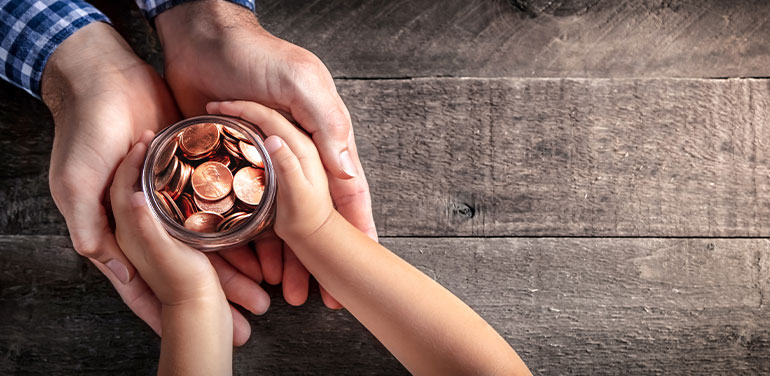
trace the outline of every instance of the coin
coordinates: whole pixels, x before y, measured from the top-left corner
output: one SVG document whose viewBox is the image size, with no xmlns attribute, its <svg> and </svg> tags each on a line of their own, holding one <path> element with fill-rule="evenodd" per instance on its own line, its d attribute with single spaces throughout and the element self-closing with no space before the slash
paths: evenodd
<svg viewBox="0 0 770 376">
<path fill-rule="evenodd" d="M 181 224 L 186 220 L 181 211 L 169 194 L 168 192 L 164 191 L 161 194 L 168 207 L 170 208 L 173 215 L 177 222 Z"/>
<path fill-rule="evenodd" d="M 159 148 L 153 165 L 155 189 L 154 193 L 161 211 L 171 220 L 180 223 L 189 229 L 202 232 L 228 231 L 243 225 L 257 209 L 265 189 L 265 172 L 261 169 L 253 166 L 264 168 L 263 155 L 258 147 L 254 146 L 243 133 L 231 127 L 213 123 L 203 123 L 189 126 L 181 131 L 170 141 Z"/>
<path fill-rule="evenodd" d="M 154 193 L 159 204 L 162 210 L 166 213 L 168 217 L 173 218 L 175 218 L 175 214 L 170 207 L 167 202 L 164 196 L 158 191 L 154 191 Z"/>
<path fill-rule="evenodd" d="M 177 199 L 182 193 L 190 180 L 191 175 L 193 170 L 191 166 L 185 163 L 180 161 L 176 173 L 169 184 L 167 190 L 173 199 Z"/>
<path fill-rule="evenodd" d="M 200 210 L 214 212 L 219 214 L 223 214 L 230 210 L 234 206 L 235 198 L 233 192 L 229 192 L 231 193 L 221 199 L 217 200 L 207 200 L 196 194 L 194 197 L 194 202 Z"/>
<path fill-rule="evenodd" d="M 188 193 L 183 193 L 177 200 L 178 205 L 183 215 L 184 215 L 184 220 L 190 216 L 198 210 L 193 200 L 192 196 Z"/>
<path fill-rule="evenodd" d="M 209 200 L 217 200 L 226 196 L 231 190 L 233 182 L 233 176 L 230 170 L 224 165 L 218 162 L 208 161 L 198 166 L 193 172 L 191 181 L 194 192 L 203 198 Z"/>
<path fill-rule="evenodd" d="M 248 141 L 248 138 L 242 133 L 238 131 L 233 128 L 227 126 L 223 126 L 223 135 L 234 142 L 241 141 Z"/>
<path fill-rule="evenodd" d="M 229 222 L 223 229 L 224 230 L 228 230 L 232 228 L 235 228 L 241 225 L 253 215 L 253 213 L 246 213 L 244 214 L 236 217 Z"/>
<path fill-rule="evenodd" d="M 167 167 L 172 161 L 172 158 L 175 158 L 175 154 L 177 149 L 178 143 L 177 138 L 173 138 L 173 139 L 165 144 L 159 151 L 153 167 L 155 171 L 161 171 Z"/>
<path fill-rule="evenodd" d="M 231 170 L 236 165 L 235 160 L 236 159 L 227 154 L 223 154 L 219 153 L 211 157 L 210 161 L 212 161 L 221 163 L 227 167 Z"/>
<path fill-rule="evenodd" d="M 230 140 L 225 139 L 224 141 L 223 139 L 223 144 L 226 151 L 232 156 L 236 158 L 241 159 L 243 158 L 243 156 L 240 152 L 239 147 L 238 149 L 237 143 L 229 141 Z"/>
<path fill-rule="evenodd" d="M 218 126 L 213 123 L 201 123 L 190 126 L 183 130 L 180 136 L 179 145 L 185 155 L 191 159 L 198 159 L 214 151 L 219 146 L 220 135 Z"/>
<path fill-rule="evenodd" d="M 217 227 L 223 219 L 221 215 L 211 212 L 201 211 L 193 214 L 184 221 L 184 226 L 189 229 L 194 231 L 206 233 L 217 232 Z"/>
<path fill-rule="evenodd" d="M 163 189 L 171 182 L 172 178 L 177 171 L 179 165 L 179 161 L 176 156 L 172 156 L 171 160 L 164 170 L 160 171 L 155 177 L 154 181 L 155 189 L 159 190 Z M 159 171 L 158 169 L 154 171 Z"/>
<path fill-rule="evenodd" d="M 253 167 L 244 167 L 237 172 L 232 182 L 233 190 L 237 198 L 247 204 L 252 205 L 258 205 L 264 192 L 264 171 Z"/>
<path fill-rule="evenodd" d="M 252 215 L 252 213 L 240 212 L 235 212 L 225 217 L 218 225 L 217 231 L 225 231 L 236 226 L 241 224 Z"/>
<path fill-rule="evenodd" d="M 239 148 L 245 159 L 257 167 L 264 168 L 263 160 L 258 148 L 251 144 L 240 140 L 239 144 Z"/>
</svg>

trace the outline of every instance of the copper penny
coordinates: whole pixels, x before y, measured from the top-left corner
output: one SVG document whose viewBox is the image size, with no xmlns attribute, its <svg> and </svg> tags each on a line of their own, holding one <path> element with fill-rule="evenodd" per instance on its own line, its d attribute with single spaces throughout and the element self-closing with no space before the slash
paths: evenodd
<svg viewBox="0 0 770 376">
<path fill-rule="evenodd" d="M 187 218 L 197 211 L 198 211 L 192 197 L 189 193 L 183 193 L 177 200 L 178 205 L 185 219 Z"/>
<path fill-rule="evenodd" d="M 264 172 L 263 170 L 251 167 L 244 167 L 238 171 L 233 179 L 233 189 L 237 198 L 247 204 L 252 205 L 258 205 L 264 192 Z"/>
<path fill-rule="evenodd" d="M 239 148 L 245 159 L 257 167 L 264 168 L 264 165 L 262 157 L 257 147 L 249 143 L 240 140 L 239 144 Z"/>
<path fill-rule="evenodd" d="M 209 200 L 217 200 L 226 196 L 231 190 L 233 182 L 233 176 L 230 170 L 224 164 L 217 162 L 209 161 L 200 165 L 194 170 L 191 181 L 194 192 L 203 198 Z"/>
<path fill-rule="evenodd" d="M 244 134 L 233 128 L 227 126 L 223 126 L 223 135 L 227 136 L 231 139 L 243 141 L 248 141 L 248 139 Z"/>
<path fill-rule="evenodd" d="M 189 229 L 194 231 L 206 233 L 212 233 L 217 231 L 217 227 L 223 219 L 221 215 L 211 212 L 201 211 L 193 214 L 184 221 L 184 226 Z"/>
<path fill-rule="evenodd" d="M 234 226 L 243 222 L 243 220 L 251 216 L 251 213 L 241 212 L 235 212 L 225 217 L 224 217 L 223 221 L 218 225 L 217 231 L 224 231 L 234 227 Z"/>
<path fill-rule="evenodd" d="M 226 151 L 232 156 L 238 159 L 242 159 L 243 155 L 241 154 L 237 144 L 228 140 L 223 140 L 223 144 Z"/>
<path fill-rule="evenodd" d="M 179 208 L 171 197 L 168 192 L 164 191 L 160 193 L 163 196 L 164 200 L 170 209 L 173 214 L 172 218 L 174 218 L 177 222 L 181 224 L 184 222 L 185 218 Z"/>
<path fill-rule="evenodd" d="M 214 212 L 220 214 L 224 214 L 234 206 L 235 198 L 232 192 L 220 200 L 208 200 L 201 197 L 197 195 L 194 196 L 194 202 L 200 210 Z"/>
<path fill-rule="evenodd" d="M 215 150 L 219 143 L 220 137 L 219 129 L 217 125 L 213 123 L 202 123 L 195 124 L 184 129 L 180 135 L 179 146 L 188 157 L 197 157 L 205 155 Z"/>
<path fill-rule="evenodd" d="M 210 161 L 218 162 L 223 164 L 229 168 L 227 169 L 231 169 L 235 166 L 234 159 L 234 158 L 227 154 L 224 154 L 220 153 L 211 157 Z"/>
<path fill-rule="evenodd" d="M 169 184 L 167 191 L 173 199 L 177 199 L 182 193 L 190 180 L 190 178 L 192 171 L 192 167 L 185 163 L 180 161 L 179 166 L 174 176 Z"/>
<path fill-rule="evenodd" d="M 178 144 L 177 138 L 174 138 L 163 146 L 158 153 L 153 167 L 155 171 L 161 171 L 167 167 L 172 161 L 172 157 L 174 159 Z"/>
<path fill-rule="evenodd" d="M 235 228 L 241 225 L 252 216 L 253 213 L 246 213 L 242 215 L 237 217 L 236 217 L 230 221 L 230 222 L 227 226 L 223 228 L 223 230 L 227 230 L 233 228 Z"/>
<path fill-rule="evenodd" d="M 176 173 L 179 166 L 179 161 L 176 156 L 172 156 L 172 158 L 164 170 L 161 171 L 157 170 L 154 171 L 159 171 L 158 175 L 155 176 L 154 181 L 154 186 L 156 190 L 161 190 L 167 187 Z"/>
<path fill-rule="evenodd" d="M 158 201 L 161 208 L 166 214 L 169 218 L 175 219 L 175 214 L 170 207 L 167 202 L 165 198 L 160 192 L 156 191 L 154 191 L 155 196 Z"/>
</svg>

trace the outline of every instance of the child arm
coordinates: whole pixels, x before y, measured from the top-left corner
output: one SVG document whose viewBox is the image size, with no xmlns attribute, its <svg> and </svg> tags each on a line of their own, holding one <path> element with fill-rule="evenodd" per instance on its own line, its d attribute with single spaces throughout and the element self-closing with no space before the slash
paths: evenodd
<svg viewBox="0 0 770 376">
<path fill-rule="evenodd" d="M 210 375 L 230 374 L 232 366 L 232 315 L 214 269 L 205 255 L 170 237 L 149 212 L 143 193 L 134 189 L 146 149 L 145 142 L 153 135 L 147 134 L 135 145 L 116 170 L 110 194 L 116 225 L 116 238 L 120 247 L 161 303 L 162 336 L 159 374 Z"/>
<path fill-rule="evenodd" d="M 278 177 L 278 200 L 275 230 L 325 289 L 344 306 L 365 326 L 414 374 L 529 374 L 528 370 L 516 353 L 498 333 L 469 307 L 443 287 L 397 256 L 358 231 L 335 211 L 329 196 L 326 174 L 312 141 L 276 112 L 258 104 L 247 102 L 210 103 L 207 110 L 240 117 L 258 124 L 269 137 L 265 143 Z"/>
</svg>

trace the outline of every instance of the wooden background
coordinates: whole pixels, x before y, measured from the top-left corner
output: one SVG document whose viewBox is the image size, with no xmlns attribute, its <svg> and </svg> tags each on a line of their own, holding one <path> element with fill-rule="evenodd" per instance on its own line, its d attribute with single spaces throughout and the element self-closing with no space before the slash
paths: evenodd
<svg viewBox="0 0 770 376">
<path fill-rule="evenodd" d="M 327 64 L 352 115 L 361 157 L 372 189 L 373 207 L 382 243 L 460 296 L 501 332 L 536 374 L 770 374 L 770 320 L 766 302 L 770 287 L 770 123 L 770 5 L 762 1 L 606 0 L 495 0 L 339 1 L 259 0 L 258 13 L 266 29 L 314 52 Z M 147 374 L 155 370 L 160 341 L 123 303 L 104 277 L 73 251 L 63 220 L 49 195 L 47 173 L 53 132 L 51 119 L 44 105 L 5 83 L 0 93 L 0 374 Z M 316 292 L 300 309 L 285 305 L 278 289 L 271 287 L 272 307 L 263 317 L 251 316 L 252 340 L 234 353 L 237 374 L 324 374 L 387 375 L 407 372 L 349 313 L 324 309 Z M 162 67 L 157 40 L 134 8 L 113 4 L 108 14 L 141 56 Z"/>
</svg>

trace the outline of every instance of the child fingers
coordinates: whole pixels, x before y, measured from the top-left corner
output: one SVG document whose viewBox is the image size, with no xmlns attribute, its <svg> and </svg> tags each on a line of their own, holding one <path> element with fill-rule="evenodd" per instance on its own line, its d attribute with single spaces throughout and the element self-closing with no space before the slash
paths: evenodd
<svg viewBox="0 0 770 376">
<path fill-rule="evenodd" d="M 265 147 L 269 154 L 276 172 L 278 183 L 278 193 L 283 196 L 287 203 L 301 203 L 308 198 L 307 194 L 310 184 L 297 157 L 286 143 L 278 136 L 270 136 L 265 141 Z"/>
<path fill-rule="evenodd" d="M 283 116 L 275 110 L 253 102 L 243 101 L 228 102 L 210 103 L 206 109 L 228 115 L 235 116 L 249 121 L 259 126 L 262 131 L 267 135 L 277 135 L 281 137 L 300 158 L 310 158 L 314 157 L 320 161 L 317 150 L 314 146 L 310 138 L 291 123 Z"/>
<path fill-rule="evenodd" d="M 118 167 L 115 174 L 110 192 L 110 198 L 116 224 L 116 235 L 118 243 L 130 261 L 139 269 L 151 270 L 168 264 L 173 266 L 176 252 L 170 251 L 178 247 L 164 247 L 170 243 L 169 237 L 152 216 L 146 204 L 146 199 L 143 191 L 136 191 L 134 187 L 139 178 L 146 148 L 143 143 L 139 142 L 130 151 Z M 164 252 L 152 252 L 157 249 L 164 249 Z M 131 246 L 137 243 L 142 246 Z"/>
</svg>

